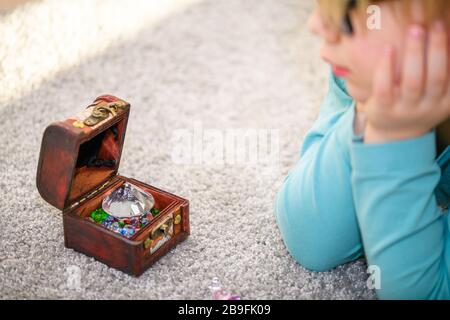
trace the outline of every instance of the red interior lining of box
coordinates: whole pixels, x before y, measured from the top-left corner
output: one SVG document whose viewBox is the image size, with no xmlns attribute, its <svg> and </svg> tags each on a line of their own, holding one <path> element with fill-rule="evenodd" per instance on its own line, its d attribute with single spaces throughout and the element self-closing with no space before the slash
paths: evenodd
<svg viewBox="0 0 450 320">
<path fill-rule="evenodd" d="M 72 182 L 71 190 L 68 199 L 68 203 L 72 203 L 82 196 L 101 186 L 105 182 L 116 174 L 118 169 L 125 132 L 125 122 L 123 118 L 121 121 L 81 144 L 74 175 Z M 92 165 L 95 159 L 109 162 L 109 165 L 99 165 L 101 166 Z M 110 161 L 114 161 L 112 166 Z"/>
</svg>

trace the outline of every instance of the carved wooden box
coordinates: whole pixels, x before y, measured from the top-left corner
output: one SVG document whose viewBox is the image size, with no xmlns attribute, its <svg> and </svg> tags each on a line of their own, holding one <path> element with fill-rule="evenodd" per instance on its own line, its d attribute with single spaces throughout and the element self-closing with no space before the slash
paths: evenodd
<svg viewBox="0 0 450 320">
<path fill-rule="evenodd" d="M 42 197 L 49 203 L 62 211 L 65 246 L 93 257 L 109 266 L 138 277 L 150 266 L 180 242 L 186 239 L 190 233 L 189 220 L 189 201 L 134 179 L 119 175 L 118 171 L 130 110 L 130 104 L 113 96 L 105 95 L 99 97 L 78 116 L 50 124 L 46 129 L 43 136 L 37 173 L 37 187 Z M 154 200 L 154 208 L 158 213 L 132 235 L 126 237 L 108 228 L 91 218 L 92 212 L 102 207 L 102 201 L 111 192 L 127 182 L 152 195 Z"/>
</svg>

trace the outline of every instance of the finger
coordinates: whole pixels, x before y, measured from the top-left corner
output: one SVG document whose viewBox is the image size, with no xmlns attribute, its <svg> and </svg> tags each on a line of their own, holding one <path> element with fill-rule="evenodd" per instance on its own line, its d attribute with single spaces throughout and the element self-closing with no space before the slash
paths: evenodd
<svg viewBox="0 0 450 320">
<path fill-rule="evenodd" d="M 448 47 L 447 34 L 443 22 L 439 21 L 434 24 L 430 33 L 429 44 L 429 49 L 427 59 L 427 67 L 428 65 L 427 73 L 426 96 L 432 100 L 437 100 L 441 98 L 446 91 L 448 78 Z"/>
<path fill-rule="evenodd" d="M 395 76 L 394 49 L 390 46 L 385 48 L 385 49 L 378 65 L 377 66 L 374 77 L 373 90 L 374 98 L 376 102 L 377 107 L 389 107 L 393 104 L 394 81 Z"/>
<path fill-rule="evenodd" d="M 402 83 L 402 98 L 406 100 L 406 102 L 413 103 L 421 99 L 424 91 L 425 61 L 425 32 L 422 26 L 414 25 L 409 29 L 403 66 Z"/>
</svg>

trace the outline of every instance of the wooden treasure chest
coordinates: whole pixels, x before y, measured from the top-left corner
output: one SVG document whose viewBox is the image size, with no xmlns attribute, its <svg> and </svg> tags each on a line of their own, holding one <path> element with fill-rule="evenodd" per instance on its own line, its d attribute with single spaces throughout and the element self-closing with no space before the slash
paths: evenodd
<svg viewBox="0 0 450 320">
<path fill-rule="evenodd" d="M 49 203 L 62 211 L 65 246 L 90 256 L 112 267 L 138 277 L 150 266 L 190 234 L 189 219 L 189 202 L 182 198 L 134 179 L 119 175 L 118 171 L 130 110 L 130 103 L 108 94 L 99 97 L 78 116 L 50 124 L 44 132 L 37 171 L 37 187 L 41 196 Z"/>
</svg>

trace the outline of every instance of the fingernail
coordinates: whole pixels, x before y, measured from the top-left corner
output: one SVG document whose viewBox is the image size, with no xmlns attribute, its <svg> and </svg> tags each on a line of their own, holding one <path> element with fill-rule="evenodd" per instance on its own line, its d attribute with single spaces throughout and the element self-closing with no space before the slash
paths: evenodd
<svg viewBox="0 0 450 320">
<path fill-rule="evenodd" d="M 414 25 L 410 27 L 409 32 L 412 37 L 417 38 L 421 38 L 424 34 L 424 30 L 422 26 L 418 25 Z"/>
</svg>

